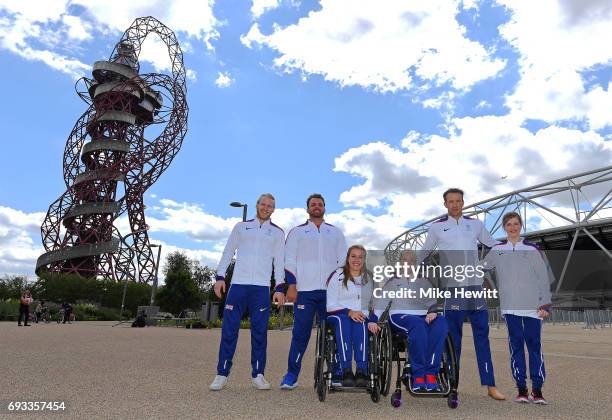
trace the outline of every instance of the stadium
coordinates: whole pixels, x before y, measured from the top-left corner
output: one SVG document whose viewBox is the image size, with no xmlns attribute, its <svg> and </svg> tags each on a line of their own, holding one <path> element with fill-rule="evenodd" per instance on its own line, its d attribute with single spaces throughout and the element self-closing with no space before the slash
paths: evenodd
<svg viewBox="0 0 612 420">
<path fill-rule="evenodd" d="M 522 215 L 524 222 L 524 237 L 537 245 L 546 254 L 555 277 L 552 287 L 554 306 L 564 308 L 602 308 L 612 306 L 612 205 L 612 166 L 575 174 L 497 196 L 464 207 L 464 215 L 481 219 L 494 237 L 502 237 L 501 220 L 505 212 L 515 211 Z M 439 216 L 413 227 L 392 240 L 383 251 L 388 264 L 397 261 L 399 253 L 405 249 L 418 249 L 423 244 L 429 226 L 443 216 Z"/>
</svg>

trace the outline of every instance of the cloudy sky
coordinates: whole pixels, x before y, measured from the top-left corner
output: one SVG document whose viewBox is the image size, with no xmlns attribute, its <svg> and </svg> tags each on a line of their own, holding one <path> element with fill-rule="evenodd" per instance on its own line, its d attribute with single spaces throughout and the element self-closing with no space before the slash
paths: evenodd
<svg viewBox="0 0 612 420">
<path fill-rule="evenodd" d="M 253 203 L 260 192 L 269 191 L 278 197 L 274 220 L 286 229 L 305 220 L 305 196 L 320 191 L 327 199 L 328 220 L 343 228 L 349 240 L 380 248 L 407 228 L 442 213 L 441 193 L 451 185 L 465 188 L 467 204 L 560 176 L 609 165 L 612 161 L 612 4 L 609 0 L 471 1 L 254 0 L 178 1 L 60 0 L 34 1 L 0 0 L 0 64 L 4 78 L 0 115 L 3 131 L 0 159 L 0 272 L 32 275 L 35 261 L 42 251 L 39 226 L 50 204 L 63 193 L 62 156 L 67 136 L 86 106 L 73 91 L 76 78 L 90 75 L 92 62 L 107 58 L 124 30 L 139 16 L 154 15 L 178 34 L 188 71 L 189 133 L 175 161 L 145 196 L 151 240 L 164 244 L 164 253 L 181 248 L 205 264 L 215 265 L 231 227 L 239 220 L 241 210 L 227 206 L 233 200 Z M 141 57 L 143 70 L 167 71 L 170 64 L 163 46 L 153 37 L 146 41 Z"/>
</svg>

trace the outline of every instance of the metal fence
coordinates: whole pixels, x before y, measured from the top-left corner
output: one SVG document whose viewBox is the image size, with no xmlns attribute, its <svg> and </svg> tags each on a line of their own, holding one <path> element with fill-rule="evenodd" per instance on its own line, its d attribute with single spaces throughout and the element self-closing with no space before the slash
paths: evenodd
<svg viewBox="0 0 612 420">
<path fill-rule="evenodd" d="M 555 325 L 577 325 L 582 324 L 584 329 L 612 328 L 612 311 L 609 309 L 587 309 L 575 310 L 553 309 L 550 316 L 543 320 L 545 323 Z M 489 324 L 494 325 L 497 329 L 504 321 L 499 307 L 489 309 Z"/>
<path fill-rule="evenodd" d="M 586 309 L 584 312 L 585 329 L 591 329 L 612 327 L 612 312 L 610 309 L 602 310 L 590 309 Z"/>
</svg>

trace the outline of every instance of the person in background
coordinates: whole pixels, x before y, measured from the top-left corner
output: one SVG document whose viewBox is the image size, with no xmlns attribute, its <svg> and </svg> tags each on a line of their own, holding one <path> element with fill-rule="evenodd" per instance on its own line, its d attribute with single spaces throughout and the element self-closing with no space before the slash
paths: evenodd
<svg viewBox="0 0 612 420">
<path fill-rule="evenodd" d="M 71 323 L 71 317 L 73 309 L 71 305 L 67 302 L 63 302 L 61 306 L 64 312 L 64 314 L 62 323 L 65 324 L 68 320 L 68 323 Z"/>
<path fill-rule="evenodd" d="M 35 310 L 35 322 L 38 323 L 39 321 L 43 316 L 48 309 L 48 308 L 45 303 L 42 299 L 37 306 Z"/>
<path fill-rule="evenodd" d="M 21 322 L 22 316 L 24 319 L 24 326 L 31 326 L 28 324 L 29 318 L 29 307 L 33 300 L 29 290 L 24 290 L 20 298 L 19 314 L 18 319 L 18 326 L 21 326 Z"/>
</svg>

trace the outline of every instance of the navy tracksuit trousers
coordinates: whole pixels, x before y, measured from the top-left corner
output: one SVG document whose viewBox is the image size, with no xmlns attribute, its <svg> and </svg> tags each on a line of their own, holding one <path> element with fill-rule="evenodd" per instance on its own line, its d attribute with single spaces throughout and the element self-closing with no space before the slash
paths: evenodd
<svg viewBox="0 0 612 420">
<path fill-rule="evenodd" d="M 267 334 L 270 311 L 270 296 L 269 287 L 265 286 L 233 284 L 229 288 L 223 313 L 222 333 L 219 352 L 219 359 L 217 369 L 217 375 L 228 376 L 230 372 L 237 343 L 241 319 L 247 309 L 250 315 L 251 327 L 251 355 L 252 375 L 253 379 L 259 374 L 263 374 L 265 369 L 266 361 Z"/>
<path fill-rule="evenodd" d="M 299 291 L 297 294 L 297 301 L 294 305 L 294 323 L 292 333 L 292 337 L 288 359 L 288 372 L 292 374 L 297 378 L 301 369 L 301 365 L 303 357 L 306 351 L 311 334 L 315 314 L 318 314 L 319 323 L 326 319 L 326 290 L 315 290 L 313 291 Z"/>
<path fill-rule="evenodd" d="M 526 371 L 525 344 L 529 357 L 529 371 L 533 388 L 540 389 L 543 385 L 546 375 L 541 344 L 541 330 L 542 320 L 531 317 L 506 314 L 504 316 L 507 325 L 512 375 L 518 387 L 523 388 L 527 387 L 526 380 L 527 376 Z"/>
</svg>

